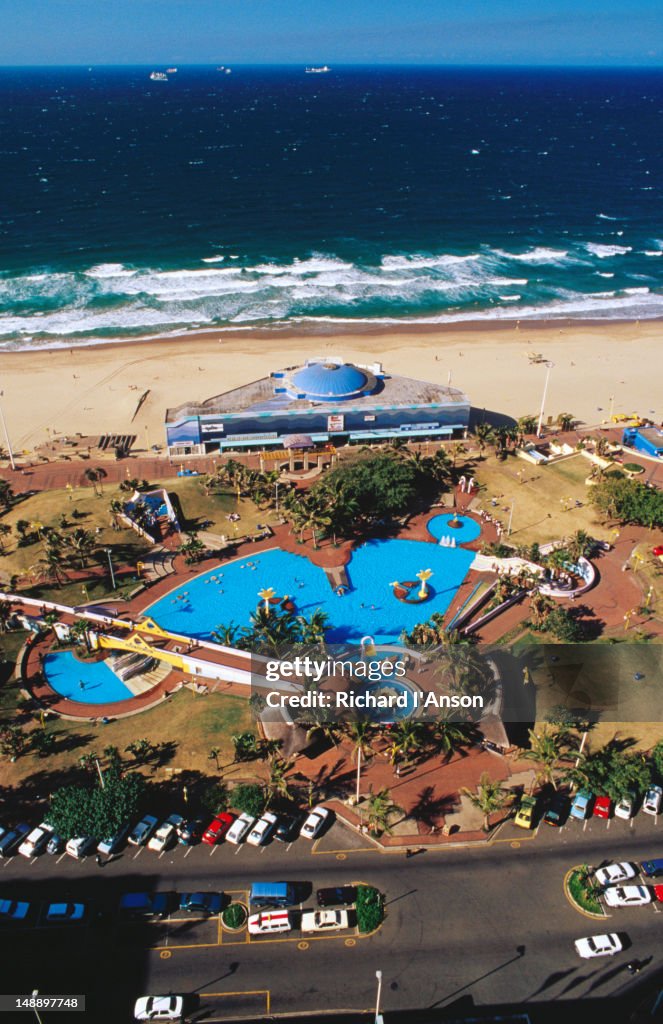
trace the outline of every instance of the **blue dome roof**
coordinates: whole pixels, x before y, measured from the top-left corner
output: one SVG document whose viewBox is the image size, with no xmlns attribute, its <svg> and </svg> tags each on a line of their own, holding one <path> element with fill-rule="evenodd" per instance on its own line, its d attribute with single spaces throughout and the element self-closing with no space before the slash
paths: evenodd
<svg viewBox="0 0 663 1024">
<path fill-rule="evenodd" d="M 319 399 L 353 397 L 362 391 L 367 383 L 367 376 L 359 368 L 350 364 L 321 363 L 306 366 L 295 373 L 291 380 L 298 394 L 304 394 L 309 398 Z"/>
</svg>

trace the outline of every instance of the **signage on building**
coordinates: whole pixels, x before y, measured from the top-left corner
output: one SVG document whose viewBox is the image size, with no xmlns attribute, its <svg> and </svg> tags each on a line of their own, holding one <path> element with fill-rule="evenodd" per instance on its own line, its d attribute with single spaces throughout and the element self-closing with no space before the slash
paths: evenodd
<svg viewBox="0 0 663 1024">
<path fill-rule="evenodd" d="M 429 430 L 436 429 L 440 426 L 438 422 L 419 422 L 421 423 L 401 424 L 399 428 L 400 431 Z"/>
<path fill-rule="evenodd" d="M 200 430 L 202 434 L 215 433 L 224 431 L 224 426 L 223 422 L 217 421 L 214 422 L 200 423 Z"/>
<path fill-rule="evenodd" d="M 331 433 L 334 432 L 340 432 L 344 431 L 344 414 L 332 414 L 327 417 L 327 431 Z"/>
<path fill-rule="evenodd" d="M 277 439 L 278 435 L 277 432 L 262 432 L 264 433 L 246 434 L 238 434 L 226 435 L 226 439 L 229 441 L 243 442 L 244 441 L 264 441 Z"/>
</svg>

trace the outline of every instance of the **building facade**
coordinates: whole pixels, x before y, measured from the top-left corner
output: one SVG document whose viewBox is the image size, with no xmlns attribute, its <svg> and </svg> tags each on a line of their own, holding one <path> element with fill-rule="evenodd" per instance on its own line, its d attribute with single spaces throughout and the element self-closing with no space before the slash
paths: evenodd
<svg viewBox="0 0 663 1024">
<path fill-rule="evenodd" d="M 218 450 L 240 450 L 290 447 L 296 434 L 302 446 L 323 443 L 366 443 L 400 437 L 441 438 L 465 437 L 471 412 L 469 398 L 458 389 L 385 373 L 380 363 L 364 366 L 346 362 L 341 357 L 312 358 L 303 365 L 276 371 L 269 376 L 196 404 L 189 403 L 167 410 L 165 426 L 169 454 L 174 457 Z"/>
</svg>

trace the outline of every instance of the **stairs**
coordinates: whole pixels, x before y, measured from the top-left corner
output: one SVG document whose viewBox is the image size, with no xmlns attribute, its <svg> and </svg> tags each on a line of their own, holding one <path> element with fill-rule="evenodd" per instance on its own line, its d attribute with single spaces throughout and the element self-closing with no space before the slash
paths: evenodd
<svg viewBox="0 0 663 1024">
<path fill-rule="evenodd" d="M 175 555 L 162 545 L 156 545 L 149 554 L 145 555 L 142 559 L 143 565 L 143 577 L 144 581 L 150 583 L 168 576 L 174 572 L 173 559 Z"/>
<path fill-rule="evenodd" d="M 152 689 L 168 675 L 172 667 L 168 662 L 159 662 L 155 668 L 148 672 L 124 681 L 124 685 L 129 689 L 134 696 L 137 696 L 147 692 Z"/>
</svg>

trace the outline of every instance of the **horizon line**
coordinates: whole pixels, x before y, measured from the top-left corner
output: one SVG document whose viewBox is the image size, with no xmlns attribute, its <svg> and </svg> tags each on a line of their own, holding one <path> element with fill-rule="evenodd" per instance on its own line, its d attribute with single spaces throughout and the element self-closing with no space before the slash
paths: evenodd
<svg viewBox="0 0 663 1024">
<path fill-rule="evenodd" d="M 467 69 L 532 70 L 608 70 L 612 71 L 625 70 L 663 70 L 663 62 L 647 64 L 635 63 L 566 63 L 562 64 L 552 63 L 443 62 L 410 62 L 404 61 L 382 62 L 349 62 L 341 61 L 330 64 L 330 70 L 345 68 L 412 68 Z M 75 63 L 30 63 L 0 64 L 0 71 L 19 69 L 59 68 L 64 69 L 145 68 L 163 64 L 191 68 L 205 68 L 218 66 L 216 61 L 183 61 L 173 58 L 169 59 L 127 63 L 83 61 Z M 235 68 L 297 68 L 316 66 L 315 62 L 295 61 L 282 62 L 278 61 L 234 61 L 226 57 Z"/>
</svg>

